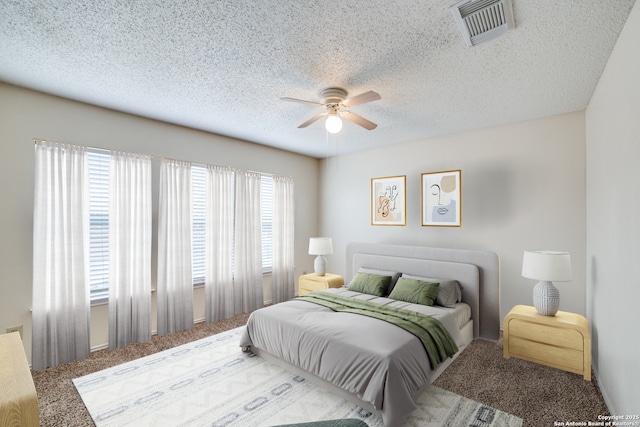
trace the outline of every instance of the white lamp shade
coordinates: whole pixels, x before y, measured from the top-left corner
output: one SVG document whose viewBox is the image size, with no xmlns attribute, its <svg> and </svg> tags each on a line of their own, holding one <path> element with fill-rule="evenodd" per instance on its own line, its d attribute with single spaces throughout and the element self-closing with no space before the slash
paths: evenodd
<svg viewBox="0 0 640 427">
<path fill-rule="evenodd" d="M 311 255 L 327 255 L 333 253 L 332 244 L 332 239 L 329 237 L 316 237 L 310 238 L 309 245 L 309 249 L 308 253 Z"/>
<path fill-rule="evenodd" d="M 529 250 L 524 252 L 522 271 L 522 276 L 528 278 L 543 281 L 572 281 L 572 274 L 570 256 L 569 252 L 565 252 L 542 250 Z"/>
</svg>

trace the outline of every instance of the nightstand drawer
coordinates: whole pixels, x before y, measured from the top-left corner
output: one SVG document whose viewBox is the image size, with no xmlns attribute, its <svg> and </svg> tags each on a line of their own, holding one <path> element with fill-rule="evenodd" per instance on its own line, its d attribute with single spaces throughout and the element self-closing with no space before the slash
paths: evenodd
<svg viewBox="0 0 640 427">
<path fill-rule="evenodd" d="M 576 372 L 583 372 L 584 358 L 583 352 L 568 348 L 564 348 L 532 341 L 513 336 L 511 336 L 509 342 L 509 350 L 514 356 L 533 361 L 537 361 L 550 366 L 558 367 Z"/>
<path fill-rule="evenodd" d="M 509 332 L 512 337 L 522 337 L 530 340 L 557 346 L 583 351 L 583 345 L 584 339 L 581 333 L 575 330 L 548 326 L 517 319 L 511 319 L 509 322 Z"/>
<path fill-rule="evenodd" d="M 310 292 L 328 289 L 329 288 L 338 288 L 344 286 L 344 280 L 342 276 L 335 274 L 327 273 L 322 276 L 317 276 L 315 273 L 300 275 L 299 282 L 298 295 L 302 296 Z"/>
<path fill-rule="evenodd" d="M 318 281 L 307 280 L 302 282 L 301 282 L 299 286 L 299 292 L 300 294 L 305 293 L 327 289 L 327 283 Z"/>
</svg>

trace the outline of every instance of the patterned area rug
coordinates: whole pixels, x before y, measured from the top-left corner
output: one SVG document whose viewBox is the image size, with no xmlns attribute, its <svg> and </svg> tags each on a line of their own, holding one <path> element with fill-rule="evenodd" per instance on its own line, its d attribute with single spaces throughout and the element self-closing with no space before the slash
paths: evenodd
<svg viewBox="0 0 640 427">
<path fill-rule="evenodd" d="M 243 327 L 241 327 L 72 380 L 97 427 L 119 426 L 270 426 L 340 418 L 362 419 L 368 426 L 383 427 L 380 415 L 373 414 L 262 358 L 241 352 L 238 343 Z M 405 426 L 463 426 L 486 427 L 521 427 L 522 419 L 432 386 L 418 398 L 418 407 L 406 421 Z"/>
</svg>

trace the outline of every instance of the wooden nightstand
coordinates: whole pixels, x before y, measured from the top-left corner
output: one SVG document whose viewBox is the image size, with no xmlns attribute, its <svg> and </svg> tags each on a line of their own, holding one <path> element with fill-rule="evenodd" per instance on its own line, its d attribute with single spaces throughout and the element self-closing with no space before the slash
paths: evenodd
<svg viewBox="0 0 640 427">
<path fill-rule="evenodd" d="M 591 381 L 591 347 L 590 326 L 588 321 L 585 317 L 573 313 L 558 311 L 555 316 L 546 316 L 538 314 L 533 306 L 517 305 L 507 314 L 504 320 L 503 348 L 505 358 L 515 357 L 533 362 L 542 364 L 582 375 L 585 380 Z"/>
<path fill-rule="evenodd" d="M 39 426 L 39 414 L 36 390 L 20 336 L 17 332 L 5 334 L 0 334 L 0 370 L 0 424 L 15 426 Z"/>
<path fill-rule="evenodd" d="M 310 292 L 332 288 L 338 288 L 344 286 L 344 280 L 342 276 L 334 274 L 327 273 L 323 276 L 318 276 L 314 273 L 301 275 L 299 279 L 299 287 L 298 296 L 302 296 Z"/>
</svg>

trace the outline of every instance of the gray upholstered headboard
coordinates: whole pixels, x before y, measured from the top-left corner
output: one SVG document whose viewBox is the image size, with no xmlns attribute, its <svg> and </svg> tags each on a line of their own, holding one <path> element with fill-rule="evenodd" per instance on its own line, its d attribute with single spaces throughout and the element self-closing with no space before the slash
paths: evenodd
<svg viewBox="0 0 640 427">
<path fill-rule="evenodd" d="M 359 267 L 365 267 L 396 271 L 404 273 L 429 277 L 459 280 L 463 291 L 463 300 L 471 306 L 474 323 L 474 336 L 494 340 L 499 339 L 500 327 L 499 301 L 500 289 L 500 268 L 497 254 L 486 251 L 378 244 L 364 243 L 348 243 L 347 248 L 347 268 L 345 282 L 349 282 Z"/>
</svg>

